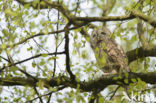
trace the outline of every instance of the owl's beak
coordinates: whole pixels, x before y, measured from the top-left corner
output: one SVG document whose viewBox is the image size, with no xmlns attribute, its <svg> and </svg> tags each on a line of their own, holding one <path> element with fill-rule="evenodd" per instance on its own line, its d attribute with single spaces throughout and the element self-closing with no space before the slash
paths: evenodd
<svg viewBox="0 0 156 103">
<path fill-rule="evenodd" d="M 102 40 L 98 40 L 97 43 L 98 44 L 102 42 Z"/>
<path fill-rule="evenodd" d="M 102 41 L 104 39 L 100 36 L 98 36 L 98 41 Z"/>
</svg>

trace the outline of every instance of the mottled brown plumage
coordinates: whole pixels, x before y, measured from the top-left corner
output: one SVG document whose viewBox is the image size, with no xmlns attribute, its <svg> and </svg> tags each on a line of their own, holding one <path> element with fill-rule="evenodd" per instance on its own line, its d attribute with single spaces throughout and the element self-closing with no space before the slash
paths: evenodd
<svg viewBox="0 0 156 103">
<path fill-rule="evenodd" d="M 110 37 L 111 32 L 106 27 L 102 27 L 102 28 L 94 30 L 92 33 L 90 40 L 91 46 L 95 54 L 96 59 L 100 68 L 101 68 L 104 73 L 118 73 L 124 71 L 129 71 L 128 63 L 127 58 L 122 48 L 111 38 Z"/>
</svg>

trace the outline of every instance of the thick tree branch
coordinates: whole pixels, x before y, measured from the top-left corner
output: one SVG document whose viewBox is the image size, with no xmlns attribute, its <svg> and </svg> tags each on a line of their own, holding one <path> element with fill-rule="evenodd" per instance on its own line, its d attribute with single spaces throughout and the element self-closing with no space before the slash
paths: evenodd
<svg viewBox="0 0 156 103">
<path fill-rule="evenodd" d="M 24 0 L 16 0 L 17 2 L 24 6 L 27 5 L 28 5 L 33 8 L 35 9 L 48 9 L 49 6 L 41 1 L 43 1 L 44 0 L 40 0 L 38 3 L 34 3 L 34 1 L 28 2 L 27 2 Z M 61 5 L 56 2 L 52 2 L 53 9 L 54 8 L 56 8 L 60 6 Z M 42 2 L 42 3 L 41 4 L 41 2 Z M 38 8 L 38 7 L 39 7 L 40 8 Z"/>
<path fill-rule="evenodd" d="M 150 47 L 147 39 L 144 35 L 145 30 L 144 29 L 143 25 L 142 20 L 138 19 L 137 29 L 138 37 L 139 35 L 139 40 L 140 40 L 142 45 L 144 49 L 148 48 L 152 47 L 151 46 Z"/>
<path fill-rule="evenodd" d="M 134 19 L 135 17 L 136 16 L 129 15 L 125 15 L 123 16 L 112 16 L 98 17 L 75 17 L 74 19 L 76 20 L 90 22 L 95 22 L 99 21 L 100 22 L 113 21 L 121 21 L 125 20 Z"/>
<path fill-rule="evenodd" d="M 65 7 L 63 4 L 58 4 L 58 2 L 45 0 L 41 0 L 41 2 L 38 2 L 35 6 L 33 1 L 31 2 L 24 2 L 24 0 L 16 0 L 17 2 L 24 6 L 24 5 L 28 5 L 34 8 L 35 9 L 44 9 L 53 8 L 59 11 L 69 20 L 70 20 L 73 15 L 72 14 L 68 9 L 66 5 Z"/>
<path fill-rule="evenodd" d="M 139 11 L 131 10 L 131 14 L 123 16 L 112 16 L 98 17 L 76 17 L 73 19 L 77 20 L 89 22 L 94 22 L 98 21 L 102 22 L 109 21 L 121 21 L 126 20 L 133 19 L 138 17 L 146 22 L 147 22 L 153 26 L 154 27 L 156 27 L 156 20 L 153 18 L 149 16 L 145 15 Z"/>
<path fill-rule="evenodd" d="M 147 57 L 156 57 L 156 46 L 155 46 L 151 48 L 147 50 L 146 50 L 141 47 L 127 52 L 126 54 L 128 58 L 129 63 L 140 58 Z M 17 62 L 13 64 L 8 65 L 7 67 L 9 67 L 22 63 L 32 59 L 37 58 L 45 54 L 38 54 L 38 55 L 25 59 L 21 61 Z M 6 66 L 0 69 L 0 74 L 6 67 Z M 56 54 L 63 54 L 66 52 L 59 52 Z M 46 54 L 49 55 L 55 55 L 55 53 L 48 53 L 50 54 Z"/>
<path fill-rule="evenodd" d="M 54 8 L 58 10 L 64 15 L 68 18 L 69 21 L 75 25 L 77 26 L 74 28 L 77 28 L 85 25 L 90 22 L 99 21 L 104 21 L 102 22 L 109 21 L 119 21 L 133 19 L 137 17 L 138 17 L 146 21 L 149 19 L 150 20 L 152 20 L 152 22 L 150 21 L 149 23 L 154 23 L 155 25 L 156 20 L 154 20 L 147 16 L 139 12 L 137 12 L 133 10 L 131 10 L 131 14 L 123 16 L 113 16 L 97 17 L 76 17 L 70 13 L 70 11 L 64 6 L 62 5 L 64 4 L 57 4 L 57 2 L 52 2 L 45 0 L 44 0 L 45 2 L 45 4 L 44 5 L 45 8 L 49 8 L 47 7 L 50 6 L 52 8 Z M 42 33 L 38 33 L 40 34 L 32 35 L 32 36 L 25 39 L 19 42 L 12 45 L 8 45 L 5 47 L 9 48 L 7 47 L 13 47 L 17 45 L 21 44 L 32 38 L 39 36 L 46 35 L 46 34 Z M 32 2 L 24 2 L 21 0 L 15 0 L 17 1 L 21 4 L 23 5 L 28 4 L 30 4 L 31 7 L 32 5 L 34 9 L 37 9 L 37 7 L 34 7 L 32 4 Z M 64 30 L 58 30 L 60 31 L 49 32 L 48 34 L 52 34 L 66 31 Z M 43 7 L 42 4 L 40 4 L 40 6 L 41 7 Z M 48 6 L 45 6 L 46 5 L 48 5 Z M 42 9 L 43 9 L 43 8 L 39 8 Z M 79 22 L 82 21 L 84 22 Z M 150 24 L 152 25 L 154 24 Z M 72 29 L 74 29 L 73 27 Z"/>
<path fill-rule="evenodd" d="M 150 24 L 155 28 L 156 28 L 156 19 L 153 18 L 155 17 L 151 17 L 143 14 L 142 12 L 134 10 L 131 10 L 131 15 L 136 16 L 134 17 L 138 17 L 143 20 Z"/>
<path fill-rule="evenodd" d="M 52 8 L 54 8 L 61 12 L 68 20 L 72 19 L 70 18 L 74 16 L 73 15 L 69 10 L 66 5 L 65 7 L 63 4 L 59 4 L 56 2 L 49 1 L 47 0 L 43 0 L 46 4 Z"/>
<path fill-rule="evenodd" d="M 100 78 L 94 80 L 88 81 L 82 81 L 73 83 L 73 81 L 69 78 L 65 76 L 59 77 L 55 77 L 50 80 L 49 80 L 46 78 L 38 78 L 38 80 L 40 80 L 44 82 L 44 86 L 46 87 L 49 86 L 53 87 L 58 86 L 64 86 L 73 88 L 77 88 L 78 83 L 80 87 L 79 87 L 82 91 L 83 92 L 89 92 L 95 90 L 95 88 L 101 90 L 110 85 L 127 85 L 130 83 L 132 83 L 132 78 L 133 80 L 135 79 L 137 83 L 138 78 L 139 78 L 143 81 L 150 84 L 156 84 L 156 73 L 151 72 L 149 73 L 129 73 L 128 78 L 126 78 L 126 77 L 125 74 L 120 75 L 120 77 L 119 79 L 119 75 L 112 75 L 104 76 Z M 29 78 L 15 77 L 7 77 L 5 78 L 0 78 L 0 85 L 3 86 L 24 86 L 28 85 L 29 86 L 36 86 L 36 82 L 37 83 L 34 79 Z M 128 79 L 128 84 L 125 83 L 124 80 L 127 79 L 127 81 Z M 59 79 L 59 83 L 58 81 Z"/>
<path fill-rule="evenodd" d="M 156 20 L 153 18 L 146 15 L 145 15 L 139 11 L 134 10 L 130 10 L 131 12 L 131 14 L 123 16 L 114 16 L 98 17 L 76 17 L 71 13 L 67 7 L 62 4 L 58 4 L 57 2 L 53 2 L 46 0 L 42 0 L 46 3 L 45 4 L 41 4 L 39 3 L 35 5 L 37 6 L 31 5 L 34 3 L 32 2 L 25 2 L 22 0 L 15 0 L 17 1 L 21 4 L 23 5 L 28 4 L 34 8 L 34 9 L 38 9 L 38 5 L 40 5 L 40 9 L 48 9 L 48 7 L 49 7 L 59 10 L 69 21 L 74 23 L 75 25 L 75 21 L 77 26 L 77 24 L 82 25 L 84 25 L 84 22 L 88 22 L 89 24 L 89 22 L 102 21 L 102 22 L 109 21 L 121 21 L 126 20 L 133 19 L 137 17 L 138 17 L 143 20 L 147 22 L 153 26 L 154 27 L 156 27 Z M 79 21 L 84 21 L 82 22 L 77 22 Z"/>
<path fill-rule="evenodd" d="M 150 43 L 148 41 L 147 37 L 144 36 L 145 30 L 144 31 L 144 26 L 142 20 L 138 18 L 137 21 L 138 19 L 137 30 L 138 36 L 141 43 L 144 49 L 146 49 L 151 48 Z M 140 5 L 138 9 L 140 10 L 138 11 L 142 11 L 143 7 L 143 0 L 140 0 Z"/>
<path fill-rule="evenodd" d="M 143 47 L 137 48 L 133 50 L 127 52 L 126 54 L 128 58 L 129 63 L 133 61 L 139 59 L 137 58 L 150 57 L 156 57 L 156 46 L 151 47 L 153 48 L 148 49 L 144 50 L 146 49 L 143 49 Z"/>
</svg>

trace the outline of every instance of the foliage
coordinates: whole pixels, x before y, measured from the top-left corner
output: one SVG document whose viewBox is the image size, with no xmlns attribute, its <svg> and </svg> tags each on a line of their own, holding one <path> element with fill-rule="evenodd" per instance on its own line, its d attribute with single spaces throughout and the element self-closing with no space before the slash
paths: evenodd
<svg viewBox="0 0 156 103">
<path fill-rule="evenodd" d="M 156 0 L 150 0 L 107 0 L 36 0 L 32 1 L 20 0 L 4 0 L 0 2 L 0 69 L 0 102 L 6 103 L 11 102 L 23 103 L 28 102 L 39 103 L 37 102 L 46 103 L 54 102 L 63 103 L 70 103 L 77 102 L 75 103 L 98 102 L 96 103 L 113 102 L 119 103 L 129 100 L 122 99 L 124 95 L 122 91 L 126 91 L 127 95 L 142 93 L 146 94 L 147 92 L 151 94 L 155 95 L 155 84 L 150 85 L 141 78 L 135 78 L 129 79 L 129 74 L 127 74 L 112 78 L 113 83 L 105 86 L 104 84 L 96 84 L 92 87 L 97 87 L 90 90 L 87 86 L 92 84 L 92 81 L 97 80 L 97 78 L 103 78 L 101 70 L 99 68 L 98 64 L 102 65 L 100 61 L 106 61 L 105 54 L 101 59 L 96 61 L 95 56 L 89 44 L 89 36 L 94 28 L 105 24 L 110 29 L 112 33 L 111 37 L 117 41 L 124 49 L 125 53 L 132 50 L 137 49 L 132 53 L 138 56 L 129 63 L 132 72 L 139 73 L 147 73 L 151 71 L 155 73 L 155 58 L 150 58 L 150 56 L 156 57 L 155 46 L 156 30 L 155 32 L 156 24 Z M 48 82 L 54 79 L 58 81 L 51 84 Z M 142 47 L 145 52 L 139 52 L 141 47 Z M 141 34 L 136 30 L 143 30 Z M 135 14 L 134 10 L 141 11 Z M 142 44 L 146 41 L 147 47 Z M 141 20 L 141 26 L 137 25 Z M 134 58 L 127 55 L 129 59 Z M 122 83 L 122 77 L 126 77 L 125 78 Z M 128 86 L 128 90 L 126 90 L 127 84 Z M 140 39 L 145 37 L 145 40 Z M 91 17 L 95 16 L 95 18 Z M 89 84 L 82 84 L 87 83 Z"/>
</svg>

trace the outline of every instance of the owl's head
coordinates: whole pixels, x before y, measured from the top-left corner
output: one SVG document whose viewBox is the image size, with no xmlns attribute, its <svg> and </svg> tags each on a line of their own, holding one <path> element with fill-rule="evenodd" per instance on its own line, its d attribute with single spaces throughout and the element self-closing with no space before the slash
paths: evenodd
<svg viewBox="0 0 156 103">
<path fill-rule="evenodd" d="M 103 41 L 105 42 L 105 40 L 107 40 L 110 36 L 111 33 L 110 30 L 105 27 L 101 27 L 103 28 L 93 30 L 93 31 L 90 38 L 91 45 L 92 47 L 96 47 L 98 44 L 99 43 Z"/>
</svg>

